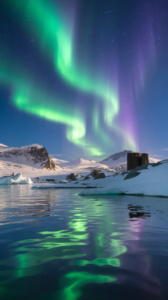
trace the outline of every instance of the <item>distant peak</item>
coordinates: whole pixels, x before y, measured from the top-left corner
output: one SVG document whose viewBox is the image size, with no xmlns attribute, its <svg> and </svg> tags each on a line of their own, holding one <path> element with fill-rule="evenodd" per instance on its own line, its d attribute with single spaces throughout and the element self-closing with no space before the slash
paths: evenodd
<svg viewBox="0 0 168 300">
<path fill-rule="evenodd" d="M 0 147 L 9 147 L 3 144 L 0 144 Z"/>
<path fill-rule="evenodd" d="M 133 151 L 129 150 L 124 150 L 124 151 L 116 153 L 112 155 L 101 161 L 102 162 L 104 162 L 110 160 L 117 160 L 121 158 L 121 157 L 125 157 L 127 154 L 128 153 L 133 153 Z"/>
</svg>

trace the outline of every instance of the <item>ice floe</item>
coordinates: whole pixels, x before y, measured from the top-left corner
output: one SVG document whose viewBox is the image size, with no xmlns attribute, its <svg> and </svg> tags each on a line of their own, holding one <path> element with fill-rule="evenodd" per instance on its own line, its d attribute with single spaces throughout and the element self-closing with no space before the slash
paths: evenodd
<svg viewBox="0 0 168 300">
<path fill-rule="evenodd" d="M 19 173 L 15 175 L 13 173 L 11 176 L 7 176 L 0 178 L 0 185 L 5 185 L 20 184 L 32 184 L 32 182 L 30 178 L 28 177 L 23 177 L 21 173 Z"/>
</svg>

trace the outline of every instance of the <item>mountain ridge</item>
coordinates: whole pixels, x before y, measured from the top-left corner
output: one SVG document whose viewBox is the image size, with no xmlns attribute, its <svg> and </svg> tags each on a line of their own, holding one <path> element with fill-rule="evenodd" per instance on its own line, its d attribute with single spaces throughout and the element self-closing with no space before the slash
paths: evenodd
<svg viewBox="0 0 168 300">
<path fill-rule="evenodd" d="M 22 164 L 30 166 L 35 167 L 38 169 L 46 168 L 47 169 L 53 170 L 59 168 L 58 164 L 55 163 L 50 157 L 45 147 L 42 146 L 37 144 L 33 144 L 31 145 L 19 147 L 0 147 L 0 160 L 3 161 L 13 162 L 18 164 Z"/>
<path fill-rule="evenodd" d="M 117 153 L 114 154 L 99 162 L 105 164 L 111 169 L 113 169 L 117 171 L 118 172 L 123 172 L 127 171 L 127 153 L 135 153 L 131 150 L 124 150 L 124 151 Z M 156 163 L 161 160 L 157 159 L 156 159 L 149 157 L 149 162 L 152 163 Z"/>
</svg>

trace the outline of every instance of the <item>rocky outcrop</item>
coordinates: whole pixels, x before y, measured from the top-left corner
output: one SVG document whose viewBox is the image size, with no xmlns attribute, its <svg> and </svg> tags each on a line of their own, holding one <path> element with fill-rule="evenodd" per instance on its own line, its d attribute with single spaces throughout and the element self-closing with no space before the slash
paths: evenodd
<svg viewBox="0 0 168 300">
<path fill-rule="evenodd" d="M 85 176 L 84 180 L 89 180 L 91 178 L 91 174 L 90 174 L 86 176 Z"/>
<path fill-rule="evenodd" d="M 83 178 L 83 176 L 79 174 L 72 173 L 68 175 L 67 174 L 66 180 L 72 181 L 76 181 L 78 176 L 80 179 L 82 176 Z"/>
<path fill-rule="evenodd" d="M 41 166 L 44 168 L 42 169 L 55 170 L 59 168 L 59 167 L 50 157 L 45 147 L 39 148 L 35 147 L 31 147 L 29 151 L 28 152 L 31 156 L 32 157 L 32 161 L 36 164 L 37 163 L 41 163 Z"/>
<path fill-rule="evenodd" d="M 66 180 L 76 181 L 77 180 L 76 176 L 77 178 L 77 174 L 73 173 L 69 174 L 66 178 Z"/>
<path fill-rule="evenodd" d="M 49 158 L 51 157 L 49 157 L 47 162 L 46 162 L 44 167 L 43 166 L 43 170 L 44 168 L 49 170 L 54 170 L 58 169 L 59 166 L 51 159 Z"/>
<path fill-rule="evenodd" d="M 84 178 L 84 180 L 88 180 L 92 177 L 91 176 L 95 178 L 93 179 L 105 178 L 106 177 L 104 173 L 102 172 L 100 171 L 102 170 L 95 170 L 97 169 L 94 170 Z"/>
<path fill-rule="evenodd" d="M 105 178 L 106 177 L 104 173 L 97 173 L 95 177 L 95 179 Z"/>
<path fill-rule="evenodd" d="M 66 180 L 72 181 L 76 181 L 77 180 L 76 176 L 77 178 L 78 174 L 72 173 L 68 175 L 67 174 Z"/>
<path fill-rule="evenodd" d="M 50 170 L 54 170 L 59 168 L 59 167 L 50 157 L 45 147 L 41 146 L 37 144 L 33 144 L 33 145 L 21 147 L 13 148 L 6 147 L 2 148 L 1 146 L 0 151 L 0 159 L 14 163 L 28 165 L 37 168 L 43 168 Z"/>
<path fill-rule="evenodd" d="M 99 172 L 100 172 L 102 171 L 98 169 L 94 169 L 91 174 L 94 178 Z"/>
<path fill-rule="evenodd" d="M 45 147 L 40 148 L 34 147 L 30 147 L 32 148 L 28 149 L 27 154 L 28 154 L 32 157 L 32 161 L 36 164 L 37 163 L 42 163 L 46 162 L 47 159 L 47 163 L 50 159 L 50 158 Z"/>
</svg>

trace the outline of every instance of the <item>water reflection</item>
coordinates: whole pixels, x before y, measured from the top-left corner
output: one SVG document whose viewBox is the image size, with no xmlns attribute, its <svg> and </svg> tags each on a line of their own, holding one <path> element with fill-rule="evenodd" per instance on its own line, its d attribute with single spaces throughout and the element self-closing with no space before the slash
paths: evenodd
<svg viewBox="0 0 168 300">
<path fill-rule="evenodd" d="M 59 295 L 60 300 L 61 299 L 70 300 L 75 300 L 79 299 L 82 295 L 82 288 L 83 286 L 91 283 L 95 283 L 99 284 L 107 282 L 111 283 L 112 282 L 116 281 L 116 278 L 113 277 L 100 275 L 96 274 L 92 274 L 85 272 L 72 272 L 65 275 L 63 285 L 65 286 L 63 290 Z M 69 283 L 68 281 L 69 279 Z"/>
<path fill-rule="evenodd" d="M 3 196 L 0 209 L 4 217 L 2 222 L 1 243 L 8 236 L 6 251 L 2 252 L 0 263 L 0 298 L 5 299 L 23 299 L 23 294 L 28 291 L 30 299 L 55 299 L 76 300 L 82 297 L 92 298 L 87 290 L 96 284 L 98 289 L 94 293 L 97 298 L 99 288 L 109 290 L 109 294 L 100 299 L 110 299 L 111 292 L 118 294 L 117 289 L 120 284 L 124 289 L 130 283 L 136 288 L 140 287 L 144 293 L 160 296 L 161 283 L 157 276 L 152 274 L 152 259 L 148 252 L 148 235 L 146 231 L 146 225 L 149 219 L 138 218 L 136 222 L 130 222 L 128 214 L 128 198 L 122 196 L 110 198 L 85 198 L 75 195 L 70 191 L 53 190 L 39 191 L 30 190 L 14 187 L 1 192 Z M 39 283 L 45 281 L 50 278 L 47 282 L 47 291 L 38 283 L 36 287 L 31 282 L 37 279 Z M 23 283 L 24 293 L 22 289 L 15 290 L 14 286 L 17 286 L 18 282 Z M 20 233 L 14 236 L 15 231 Z"/>
<path fill-rule="evenodd" d="M 56 201 L 55 194 L 53 190 L 49 190 L 45 191 L 44 195 L 38 191 L 35 194 L 32 189 L 24 186 L 25 185 L 15 186 L 10 186 L 0 187 L 0 196 L 1 194 L 0 203 L 0 212 L 1 210 L 0 219 L 0 225 L 25 222 L 25 220 L 20 218 L 21 217 L 29 216 L 38 217 L 45 217 L 51 215 L 51 204 Z M 8 223 L 8 219 L 10 220 Z"/>
</svg>

